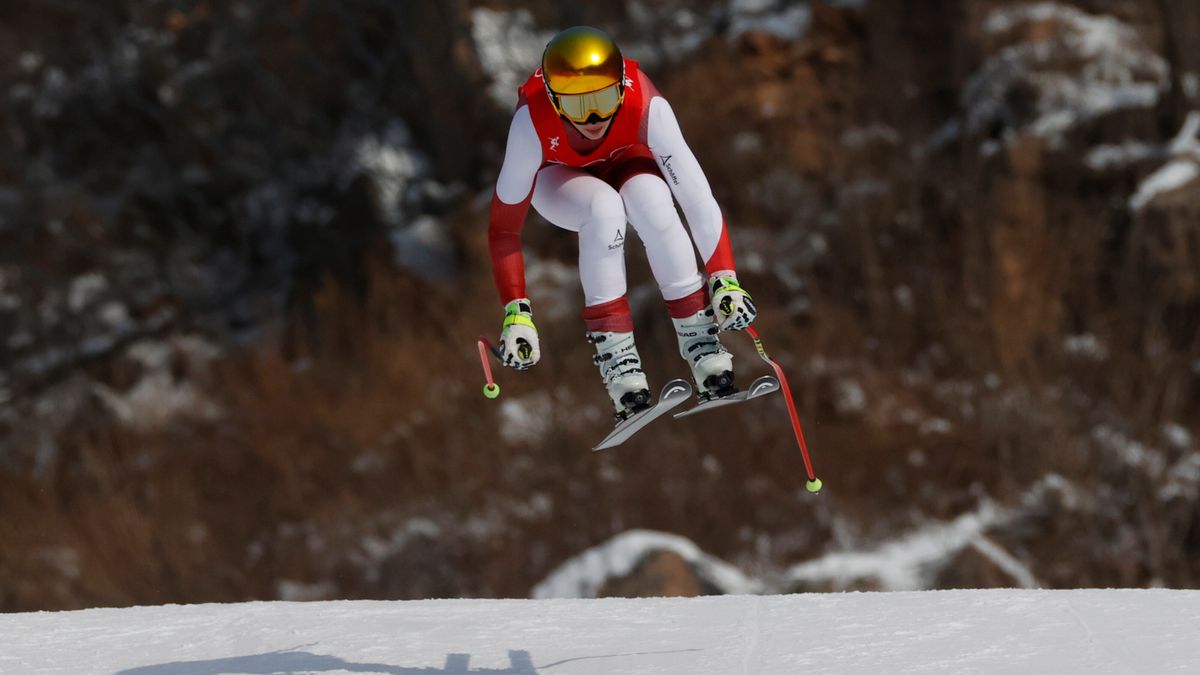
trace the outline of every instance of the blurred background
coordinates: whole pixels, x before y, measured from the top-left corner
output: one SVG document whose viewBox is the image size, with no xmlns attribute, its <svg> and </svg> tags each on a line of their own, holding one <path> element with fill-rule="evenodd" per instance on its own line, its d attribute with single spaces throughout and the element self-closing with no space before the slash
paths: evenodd
<svg viewBox="0 0 1200 675">
<path fill-rule="evenodd" d="M 491 597 L 1021 586 L 1198 587 L 1200 576 L 1200 5 L 1186 0 L 999 1 L 995 0 L 683 0 L 588 3 L 446 0 L 6 0 L 0 17 L 0 611 L 262 599 Z M 544 357 L 529 373 L 498 372 L 502 397 L 485 401 L 474 336 L 498 334 L 501 312 L 487 261 L 486 214 L 519 84 L 536 68 L 548 37 L 576 23 L 607 29 L 670 100 L 726 214 L 743 283 L 757 298 L 764 342 L 790 376 L 824 492 L 811 496 L 780 397 L 680 422 L 659 422 L 620 449 L 589 452 L 611 426 L 609 405 L 583 334 L 575 238 L 531 214 L 523 236 Z M 686 373 L 640 246 L 629 246 L 631 301 L 652 385 Z M 730 336 L 742 381 L 767 371 L 743 336 Z"/>
</svg>

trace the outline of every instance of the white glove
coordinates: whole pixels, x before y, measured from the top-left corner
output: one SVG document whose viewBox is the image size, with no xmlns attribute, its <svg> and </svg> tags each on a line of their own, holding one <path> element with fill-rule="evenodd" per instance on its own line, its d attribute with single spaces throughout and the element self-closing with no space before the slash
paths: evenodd
<svg viewBox="0 0 1200 675">
<path fill-rule="evenodd" d="M 502 363 L 517 370 L 525 370 L 537 363 L 540 358 L 540 349 L 537 329 L 532 319 L 530 299 L 522 298 L 509 302 L 505 307 L 505 314 L 499 348 Z"/>
<path fill-rule="evenodd" d="M 743 330 L 751 325 L 756 316 L 757 311 L 750 295 L 739 285 L 735 274 L 730 271 L 720 271 L 709 278 L 709 285 L 711 292 L 711 303 L 715 314 L 715 318 L 721 330 Z"/>
</svg>

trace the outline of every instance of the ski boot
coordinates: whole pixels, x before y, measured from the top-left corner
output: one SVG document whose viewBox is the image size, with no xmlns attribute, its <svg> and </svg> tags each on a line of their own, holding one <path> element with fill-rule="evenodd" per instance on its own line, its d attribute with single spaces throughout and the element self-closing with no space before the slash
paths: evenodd
<svg viewBox="0 0 1200 675">
<path fill-rule="evenodd" d="M 717 336 L 719 329 L 713 317 L 714 313 L 711 308 L 706 308 L 689 317 L 680 319 L 672 318 L 679 344 L 680 355 L 689 363 L 697 389 L 697 396 L 702 401 L 728 396 L 737 392 L 733 384 L 732 356 L 720 342 Z"/>
<path fill-rule="evenodd" d="M 587 340 L 596 347 L 597 353 L 593 360 L 599 369 L 614 407 L 614 417 L 619 422 L 651 406 L 651 396 L 638 352 L 631 332 L 617 333 L 619 332 L 587 332 Z"/>
</svg>

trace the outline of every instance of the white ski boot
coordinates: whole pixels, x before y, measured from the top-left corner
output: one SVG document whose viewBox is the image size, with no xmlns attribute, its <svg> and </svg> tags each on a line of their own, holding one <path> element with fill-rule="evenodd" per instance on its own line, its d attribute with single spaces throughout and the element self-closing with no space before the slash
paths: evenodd
<svg viewBox="0 0 1200 675">
<path fill-rule="evenodd" d="M 614 414 L 618 421 L 626 419 L 631 415 L 649 407 L 651 403 L 651 396 L 632 332 L 600 332 L 587 332 L 587 339 L 597 348 L 597 355 L 592 359 L 598 367 L 614 406 Z"/>
<path fill-rule="evenodd" d="M 679 344 L 680 355 L 689 363 L 697 389 L 697 396 L 702 400 L 726 396 L 736 392 L 733 383 L 732 355 L 723 347 L 717 336 L 719 329 L 713 317 L 714 313 L 711 308 L 706 308 L 689 317 L 681 319 L 672 318 Z"/>
</svg>

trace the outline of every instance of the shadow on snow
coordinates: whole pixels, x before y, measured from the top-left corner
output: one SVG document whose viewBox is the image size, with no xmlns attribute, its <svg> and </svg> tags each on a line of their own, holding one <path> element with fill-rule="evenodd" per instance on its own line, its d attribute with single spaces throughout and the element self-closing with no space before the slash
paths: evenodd
<svg viewBox="0 0 1200 675">
<path fill-rule="evenodd" d="M 506 668 L 488 668 L 472 669 L 469 665 L 471 654 L 449 653 L 442 668 L 396 666 L 387 664 L 350 662 L 335 656 L 313 654 L 305 651 L 285 650 L 262 654 L 218 659 L 174 662 L 140 667 L 120 671 L 115 675 L 221 675 L 227 673 L 236 673 L 248 675 L 275 675 L 280 673 L 341 671 L 355 673 L 373 673 L 391 675 L 540 675 L 527 650 L 508 650 L 510 665 Z M 682 649 L 656 652 L 642 652 L 576 657 L 557 661 L 540 667 L 547 670 L 569 662 L 633 656 L 666 654 L 703 651 L 702 649 Z"/>
<path fill-rule="evenodd" d="M 375 673 L 389 675 L 459 675 L 478 674 L 501 675 L 538 675 L 528 652 L 523 650 L 509 650 L 510 665 L 506 669 L 469 669 L 470 654 L 447 654 L 444 668 L 396 666 L 378 663 L 349 662 L 338 657 L 291 650 L 254 655 L 205 660 L 184 661 L 139 667 L 121 671 L 116 675 L 218 675 L 226 673 L 237 673 L 251 675 L 275 675 L 281 673 L 341 671 L 355 673 Z"/>
</svg>

